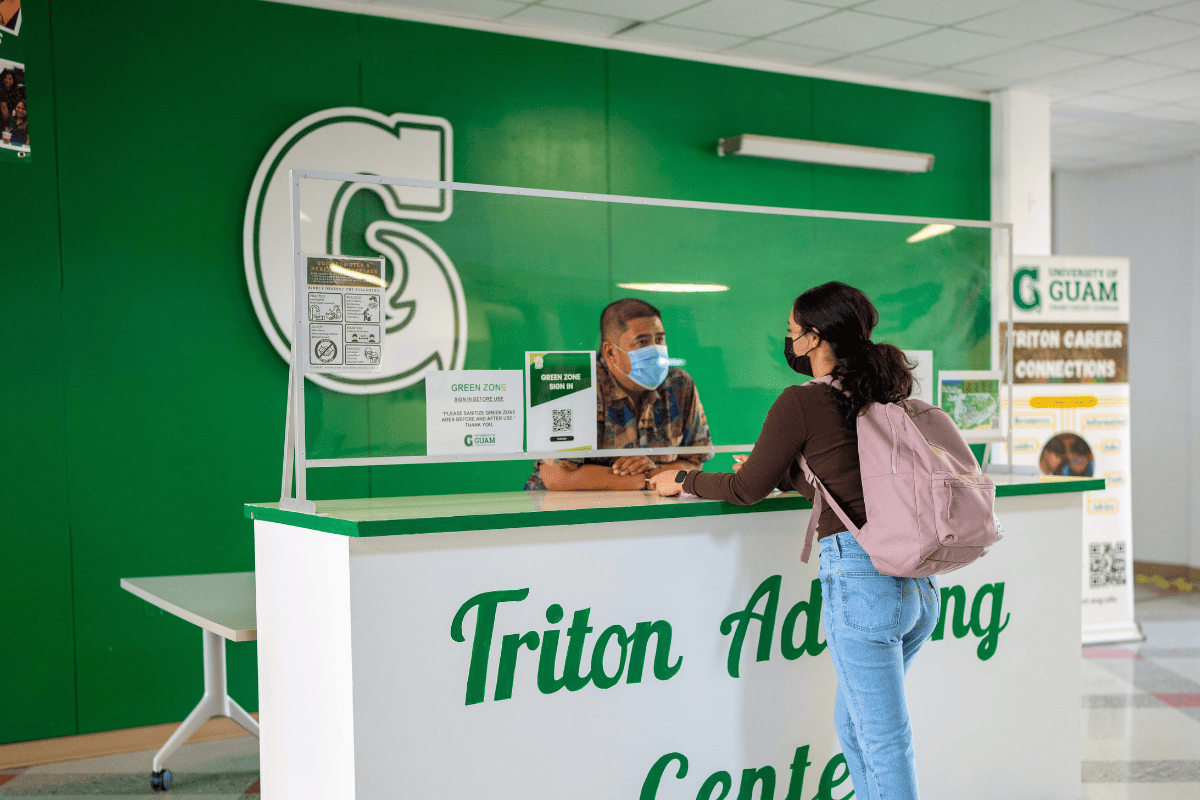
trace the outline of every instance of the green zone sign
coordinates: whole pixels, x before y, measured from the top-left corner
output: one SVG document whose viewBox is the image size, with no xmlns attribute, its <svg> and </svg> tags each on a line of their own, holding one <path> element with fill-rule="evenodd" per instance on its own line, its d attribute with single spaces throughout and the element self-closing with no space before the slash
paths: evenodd
<svg viewBox="0 0 1200 800">
<path fill-rule="evenodd" d="M 597 444 L 595 351 L 526 352 L 525 362 L 527 451 L 532 452 L 563 450 L 594 450 Z"/>
<path fill-rule="evenodd" d="M 513 453 L 522 451 L 523 442 L 522 389 L 522 373 L 518 370 L 458 370 L 454 371 L 430 371 L 426 373 L 426 455 L 443 455 L 470 452 Z"/>
</svg>

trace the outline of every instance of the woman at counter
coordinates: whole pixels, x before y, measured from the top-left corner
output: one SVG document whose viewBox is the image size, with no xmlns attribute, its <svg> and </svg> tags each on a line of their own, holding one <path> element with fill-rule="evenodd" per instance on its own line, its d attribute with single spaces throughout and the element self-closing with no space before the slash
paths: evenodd
<svg viewBox="0 0 1200 800">
<path fill-rule="evenodd" d="M 732 473 L 708 473 L 692 470 L 652 477 L 650 486 L 665 497 L 683 492 L 738 504 L 754 504 L 776 489 L 797 490 L 813 500 L 815 488 L 804 478 L 799 459 L 804 454 L 812 470 L 858 527 L 866 521 L 858 452 L 856 418 L 871 402 L 896 402 L 910 396 L 914 380 L 904 353 L 892 345 L 871 342 L 870 335 L 878 321 L 878 313 L 864 293 L 838 281 L 805 291 L 793 302 L 783 354 L 795 372 L 818 378 L 831 375 L 842 391 L 821 382 L 786 388 L 772 406 L 750 457 Z M 911 661 L 936 624 L 940 613 L 938 588 L 932 579 L 898 578 L 877 573 L 868 556 L 827 503 L 819 519 L 820 571 L 823 599 L 822 620 L 839 682 L 835 704 L 835 724 L 856 793 L 865 800 L 915 800 L 918 796 L 912 736 L 903 680 Z"/>
</svg>

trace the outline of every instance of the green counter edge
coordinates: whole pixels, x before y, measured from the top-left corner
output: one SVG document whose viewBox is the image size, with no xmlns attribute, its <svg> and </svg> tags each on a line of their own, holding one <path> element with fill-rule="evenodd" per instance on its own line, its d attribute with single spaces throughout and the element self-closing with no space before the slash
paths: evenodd
<svg viewBox="0 0 1200 800">
<path fill-rule="evenodd" d="M 593 509 L 556 510 L 492 514 L 479 514 L 360 522 L 313 515 L 250 504 L 245 505 L 244 514 L 247 518 L 281 523 L 301 528 L 354 537 L 416 534 L 616 522 L 811 509 L 811 503 L 801 496 L 771 497 L 762 503 L 750 506 L 740 506 L 724 502 L 688 503 Z M 1097 491 L 1105 488 L 1106 483 L 1102 478 L 1083 481 L 1035 483 L 997 486 L 997 497 L 1005 497 Z"/>
</svg>

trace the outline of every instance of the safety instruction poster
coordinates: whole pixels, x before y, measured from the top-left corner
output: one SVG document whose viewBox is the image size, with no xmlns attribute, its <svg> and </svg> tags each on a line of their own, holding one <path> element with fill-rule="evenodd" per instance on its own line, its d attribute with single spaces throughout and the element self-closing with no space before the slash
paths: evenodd
<svg viewBox="0 0 1200 800">
<path fill-rule="evenodd" d="M 595 351 L 557 351 L 553 352 L 526 352 L 526 427 L 529 452 L 564 450 L 591 450 L 597 447 Z"/>
<path fill-rule="evenodd" d="M 306 283 L 304 289 L 307 308 L 307 355 L 304 369 L 309 372 L 378 372 L 382 363 L 384 334 L 383 311 L 385 281 L 383 259 L 308 254 L 305 258 Z"/>
<path fill-rule="evenodd" d="M 1018 257 L 1014 263 L 1014 321 L 1011 340 L 1014 375 L 1013 398 L 1013 463 L 1035 466 L 1043 476 L 1104 477 L 1105 489 L 1085 494 L 1082 554 L 1082 617 L 1084 642 L 1117 641 L 1140 637 L 1133 615 L 1130 411 L 1128 373 L 1128 309 L 1129 263 L 1128 258 L 1056 257 Z M 1007 461 L 1004 447 L 993 449 L 993 461 Z M 1005 322 L 998 328 L 1001 351 L 1008 337 Z"/>
<path fill-rule="evenodd" d="M 519 370 L 430 370 L 425 373 L 427 438 L 427 455 L 443 455 L 473 453 L 522 453 L 524 426 L 522 406 L 523 373 Z"/>
</svg>

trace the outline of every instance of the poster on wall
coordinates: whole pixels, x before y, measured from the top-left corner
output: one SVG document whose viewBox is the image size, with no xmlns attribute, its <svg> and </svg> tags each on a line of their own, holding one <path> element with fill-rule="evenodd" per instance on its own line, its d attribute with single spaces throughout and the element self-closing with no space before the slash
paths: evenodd
<svg viewBox="0 0 1200 800">
<path fill-rule="evenodd" d="M 950 416 L 958 429 L 966 434 L 999 434 L 1001 427 L 1000 394 L 1001 373 L 988 371 L 943 370 L 938 372 L 938 406 Z"/>
<path fill-rule="evenodd" d="M 324 255 L 306 255 L 304 294 L 306 307 L 307 355 L 304 363 L 306 372 L 379 372 L 384 348 L 382 320 L 385 282 L 383 259 Z"/>
<path fill-rule="evenodd" d="M 1013 464 L 1031 465 L 1047 476 L 1104 477 L 1106 489 L 1085 494 L 1083 507 L 1082 578 L 1082 637 L 1084 643 L 1127 641 L 1143 638 L 1133 616 L 1130 420 L 1128 369 L 1128 258 L 1022 257 L 1015 260 L 1012 353 L 1014 373 L 1013 400 Z M 1007 461 L 1004 446 L 993 449 L 993 461 Z M 1001 352 L 1008 335 L 1003 322 L 998 329 Z"/>
<path fill-rule="evenodd" d="M 9 34 L 15 36 L 19 34 L 21 25 L 21 0 L 0 0 L 0 35 Z"/>
<path fill-rule="evenodd" d="M 24 63 L 0 57 L 0 160 L 28 160 L 30 153 L 29 112 L 25 84 L 26 71 Z"/>
<path fill-rule="evenodd" d="M 520 370 L 431 370 L 425 372 L 426 406 L 426 455 L 441 455 L 476 453 L 514 453 L 523 451 L 522 374 Z"/>
<path fill-rule="evenodd" d="M 597 444 L 595 351 L 559 351 L 555 352 L 525 352 L 527 451 L 594 450 Z"/>
<path fill-rule="evenodd" d="M 904 354 L 913 368 L 914 383 L 911 398 L 934 404 L 935 400 L 933 374 L 933 350 L 916 350 L 904 349 Z"/>
</svg>

